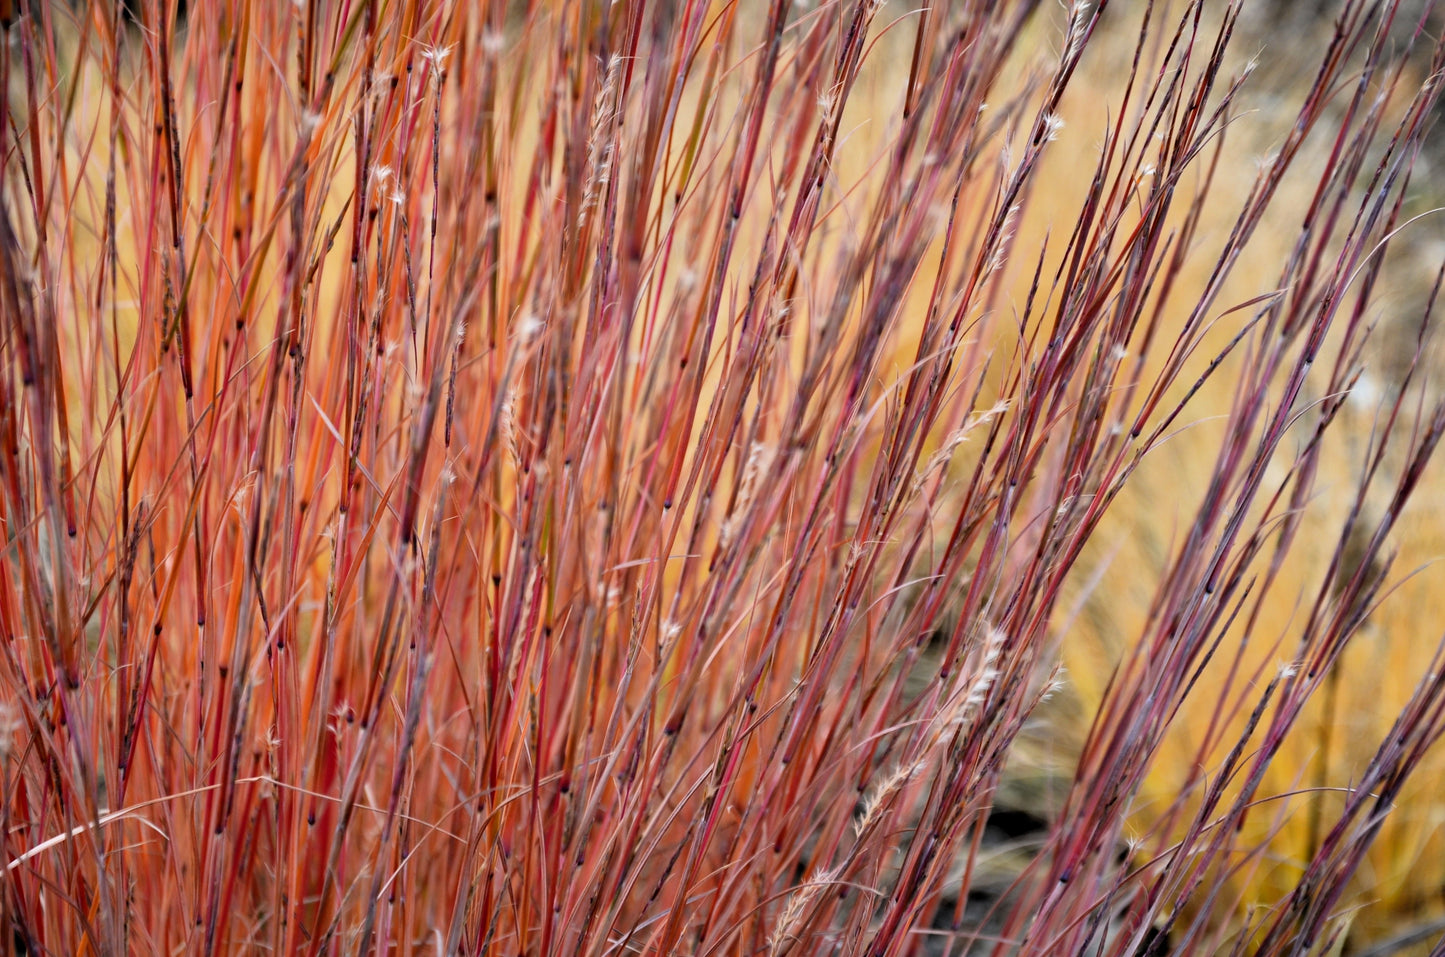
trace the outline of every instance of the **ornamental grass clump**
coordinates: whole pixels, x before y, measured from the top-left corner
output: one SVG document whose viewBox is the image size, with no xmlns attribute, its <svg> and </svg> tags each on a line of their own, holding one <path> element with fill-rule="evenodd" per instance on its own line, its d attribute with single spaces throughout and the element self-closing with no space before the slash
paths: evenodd
<svg viewBox="0 0 1445 957">
<path fill-rule="evenodd" d="M 0 69 L 8 81 L 0 180 L 0 947 L 13 954 L 1247 954 L 1443 952 L 1439 823 L 1445 693 L 1433 563 L 1445 546 L 1433 457 L 1445 420 L 1430 331 L 1441 274 L 1427 163 L 1444 51 L 1428 8 L 1351 0 L 1293 36 L 1282 66 L 1256 3 L 753 1 L 38 1 L 7 8 Z"/>
</svg>

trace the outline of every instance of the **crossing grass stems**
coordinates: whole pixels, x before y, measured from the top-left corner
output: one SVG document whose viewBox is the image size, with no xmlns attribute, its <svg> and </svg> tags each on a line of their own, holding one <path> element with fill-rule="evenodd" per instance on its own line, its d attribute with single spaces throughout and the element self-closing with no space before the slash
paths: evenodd
<svg viewBox="0 0 1445 957">
<path fill-rule="evenodd" d="M 1339 667 L 1410 572 L 1390 564 L 1445 423 L 1429 364 L 1431 289 L 1394 324 L 1394 375 L 1371 365 L 1392 251 L 1429 228 L 1412 172 L 1432 120 L 1442 55 L 1416 9 L 1347 0 L 1308 47 L 1272 148 L 1241 173 L 1253 65 L 1236 55 L 1241 4 L 884 3 L 866 0 L 191 3 L 76 1 L 15 8 L 0 53 L 7 91 L 0 178 L 0 819 L 5 953 L 974 954 L 1298 953 L 1380 943 L 1363 916 L 1402 897 L 1369 856 L 1445 727 L 1445 667 L 1429 633 L 1379 736 L 1346 735 L 1352 760 L 1316 776 L 1288 758 L 1351 681 Z M 991 810 L 1042 728 L 1072 745 L 1045 835 L 984 931 L 965 917 Z M 1077 643 L 1126 596 L 1101 578 L 1119 529 L 1168 527 L 1152 566 L 1132 568 L 1145 596 L 1106 652 Z M 1173 446 L 1191 448 L 1199 466 L 1152 506 L 1133 490 Z M 1411 913 L 1429 933 L 1439 893 L 1418 886 Z M 1273 838 L 1306 817 L 1311 831 L 1289 858 Z M 1121 64 L 1103 100 L 1091 56 Z M 1346 420 L 1374 382 L 1367 428 Z"/>
</svg>

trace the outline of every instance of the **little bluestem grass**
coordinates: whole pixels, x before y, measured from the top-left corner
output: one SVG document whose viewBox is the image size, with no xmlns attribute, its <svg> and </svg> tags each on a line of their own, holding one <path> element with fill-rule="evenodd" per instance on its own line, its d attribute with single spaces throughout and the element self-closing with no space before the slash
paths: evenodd
<svg viewBox="0 0 1445 957">
<path fill-rule="evenodd" d="M 1349 0 L 1305 40 L 1266 123 L 1257 117 L 1239 4 L 748 2 L 175 2 L 82 0 L 10 9 L 0 67 L 8 81 L 0 185 L 0 789 L 7 953 L 974 954 L 1296 953 L 1383 945 L 1400 925 L 1425 940 L 1441 908 L 1438 867 L 1401 882 L 1374 849 L 1397 847 L 1438 768 L 1445 681 L 1432 622 L 1415 625 L 1394 687 L 1362 692 L 1387 723 L 1364 735 L 1342 720 L 1362 694 L 1345 667 L 1409 577 L 1390 558 L 1436 559 L 1433 517 L 1410 519 L 1445 422 L 1427 335 L 1437 287 L 1389 254 L 1432 228 L 1412 172 L 1429 133 L 1445 49 L 1431 43 L 1429 11 Z M 1046 830 L 984 919 L 968 909 L 992 862 L 991 812 L 1051 746 L 1064 769 L 1032 807 Z M 1386 285 L 1426 290 L 1381 306 Z"/>
</svg>

